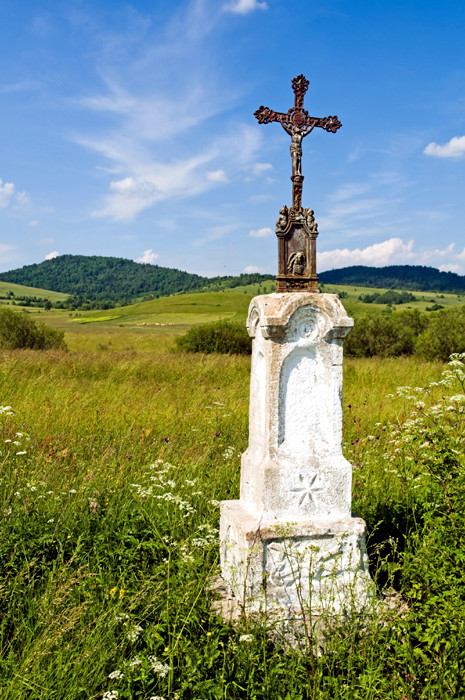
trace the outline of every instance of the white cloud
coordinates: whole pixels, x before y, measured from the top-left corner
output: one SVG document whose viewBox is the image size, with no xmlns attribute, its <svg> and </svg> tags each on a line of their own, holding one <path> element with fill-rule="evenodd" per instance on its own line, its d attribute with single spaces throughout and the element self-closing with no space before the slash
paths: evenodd
<svg viewBox="0 0 465 700">
<path fill-rule="evenodd" d="M 15 195 L 13 207 L 15 209 L 21 209 L 26 207 L 29 205 L 30 201 L 29 195 L 24 191 L 20 191 L 22 192 L 17 192 Z"/>
<path fill-rule="evenodd" d="M 45 256 L 45 260 L 50 260 L 55 258 L 59 256 L 61 254 L 57 251 L 52 251 Z"/>
<path fill-rule="evenodd" d="M 28 91 L 33 90 L 40 89 L 41 85 L 39 81 L 26 80 L 24 81 L 20 81 L 16 83 L 12 83 L 8 84 L 0 85 L 0 93 L 9 93 L 23 91 Z"/>
<path fill-rule="evenodd" d="M 414 241 L 410 240 L 406 243 L 399 238 L 392 238 L 382 242 L 368 246 L 362 249 L 358 248 L 352 249 L 338 249 L 317 253 L 318 269 L 322 271 L 357 265 L 380 267 L 388 265 L 401 265 L 406 264 L 431 266 L 443 270 L 448 269 L 456 272 L 465 271 L 465 249 L 460 253 L 455 253 L 455 244 L 451 243 L 443 249 L 430 249 L 416 250 Z"/>
<path fill-rule="evenodd" d="M 31 227 L 34 227 L 38 225 L 40 223 L 36 220 L 31 220 L 33 221 L 30 221 L 28 225 Z"/>
<path fill-rule="evenodd" d="M 224 170 L 220 169 L 219 170 L 211 171 L 207 172 L 206 175 L 207 179 L 212 182 L 216 182 L 225 183 L 229 182 L 229 180 Z"/>
<path fill-rule="evenodd" d="M 15 257 L 13 253 L 18 248 L 15 246 L 0 243 L 0 262 L 8 262 Z"/>
<path fill-rule="evenodd" d="M 448 263 L 441 265 L 437 268 L 441 271 L 448 272 L 448 271 L 456 273 L 461 274 L 461 266 L 458 264 L 451 263 L 447 264 Z"/>
<path fill-rule="evenodd" d="M 10 182 L 4 182 L 0 177 L 0 208 L 7 207 L 11 202 L 14 196 L 15 192 L 15 185 Z"/>
<path fill-rule="evenodd" d="M 253 176 L 257 177 L 261 175 L 265 172 L 273 168 L 272 164 L 268 163 L 254 163 L 251 167 L 251 171 L 253 175 Z"/>
<path fill-rule="evenodd" d="M 255 273 L 260 273 L 262 269 L 257 266 L 249 265 L 251 266 L 246 266 L 243 271 L 243 272 L 248 274 Z"/>
<path fill-rule="evenodd" d="M 224 6 L 224 10 L 237 14 L 247 14 L 255 10 L 259 9 L 264 10 L 268 9 L 268 5 L 266 2 L 257 0 L 236 0 L 233 2 L 228 3 Z"/>
<path fill-rule="evenodd" d="M 381 243 L 374 244 L 363 249 L 337 249 L 317 254 L 318 262 L 318 268 L 322 270 L 329 269 L 335 269 L 355 265 L 382 266 L 397 262 L 399 258 L 407 259 L 413 248 L 413 239 L 406 244 L 399 238 L 392 238 Z"/>
<path fill-rule="evenodd" d="M 122 135 L 117 137 L 114 142 L 84 142 L 89 146 L 114 162 L 116 170 L 131 173 L 122 179 L 112 181 L 102 208 L 94 212 L 95 216 L 109 217 L 116 221 L 130 220 L 143 210 L 159 201 L 180 196 L 184 199 L 208 191 L 219 182 L 228 182 L 224 169 L 212 170 L 207 167 L 217 159 L 227 163 L 230 170 L 239 171 L 254 154 L 258 148 L 261 138 L 251 126 L 237 125 L 225 137 L 223 133 L 208 143 L 205 150 L 195 153 L 195 144 L 190 144 L 185 154 L 179 158 L 159 158 L 155 152 L 151 160 L 148 154 L 140 155 L 138 147 L 135 152 Z M 136 145 L 139 139 L 134 135 Z M 151 144 L 146 144 L 149 152 Z M 144 144 L 140 141 L 141 151 Z"/>
<path fill-rule="evenodd" d="M 249 235 L 251 237 L 260 238 L 269 237 L 273 235 L 273 230 L 268 227 L 264 227 L 259 229 L 254 230 L 250 230 Z"/>
<path fill-rule="evenodd" d="M 272 164 L 268 163 L 256 163 L 252 165 L 252 173 L 257 176 L 268 170 L 272 169 L 273 168 Z"/>
<path fill-rule="evenodd" d="M 348 200 L 352 200 L 356 197 L 368 193 L 372 188 L 372 184 L 365 182 L 362 183 L 358 182 L 350 182 L 342 185 L 329 196 L 330 201 L 335 202 L 344 202 Z"/>
<path fill-rule="evenodd" d="M 423 152 L 427 155 L 443 158 L 458 158 L 465 157 L 465 136 L 453 137 L 446 144 L 442 145 L 432 142 L 426 146 Z"/>
<path fill-rule="evenodd" d="M 100 171 L 110 172 L 107 192 L 94 214 L 118 221 L 130 220 L 143 210 L 167 199 L 185 199 L 208 191 L 229 180 L 233 180 L 255 163 L 264 136 L 251 122 L 241 123 L 232 117 L 232 109 L 243 96 L 243 85 L 236 88 L 224 79 L 212 55 L 212 46 L 206 38 L 224 17 L 221 5 L 201 0 L 193 0 L 175 11 L 167 22 L 153 26 L 148 36 L 142 36 L 135 60 L 128 60 L 128 52 L 120 42 L 106 42 L 98 72 L 105 86 L 99 93 L 74 101 L 79 108 L 92 111 L 99 121 L 99 129 L 69 135 L 77 143 L 92 151 L 105 161 L 96 164 Z M 149 85 L 142 77 L 149 74 L 151 78 Z"/>
<path fill-rule="evenodd" d="M 195 246 L 201 245 L 222 239 L 230 233 L 238 228 L 237 224 L 233 223 L 228 224 L 222 224 L 209 227 L 205 236 L 199 239 L 194 240 L 193 242 Z"/>
<path fill-rule="evenodd" d="M 147 264 L 155 264 L 156 260 L 160 257 L 159 254 L 153 253 L 153 249 L 149 249 L 145 251 L 141 257 L 135 259 L 135 262 Z"/>
<path fill-rule="evenodd" d="M 94 216 L 108 216 L 117 221 L 132 219 L 136 214 L 152 204 L 160 198 L 160 192 L 155 183 L 148 180 L 138 180 L 131 177 L 127 177 L 118 181 L 112 181 L 109 186 L 111 193 L 106 199 L 106 206 L 101 210 L 94 212 Z"/>
<path fill-rule="evenodd" d="M 411 217 L 406 217 L 404 213 L 405 209 L 404 203 L 405 193 L 408 184 L 394 172 L 377 172 L 366 181 L 345 183 L 329 194 L 327 198 L 325 210 L 320 214 L 321 207 L 317 213 L 317 218 L 320 232 L 340 240 L 356 239 L 372 240 L 383 240 L 391 237 L 393 230 L 405 238 L 413 236 L 414 230 Z"/>
<path fill-rule="evenodd" d="M 14 209 L 21 208 L 29 203 L 29 197 L 25 191 L 17 191 L 13 182 L 4 182 L 0 177 L 0 208 L 5 208 L 12 204 Z"/>
<path fill-rule="evenodd" d="M 261 176 L 269 170 L 274 167 L 269 163 L 255 163 L 250 165 L 247 169 L 251 174 L 244 178 L 245 182 L 249 182 L 256 178 Z M 273 181 L 271 178 L 267 178 L 268 183 Z"/>
</svg>

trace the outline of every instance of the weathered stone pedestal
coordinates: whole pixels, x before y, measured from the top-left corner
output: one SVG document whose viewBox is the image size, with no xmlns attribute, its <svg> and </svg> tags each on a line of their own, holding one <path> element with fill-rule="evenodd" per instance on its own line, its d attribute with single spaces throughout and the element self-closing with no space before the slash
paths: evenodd
<svg viewBox="0 0 465 700">
<path fill-rule="evenodd" d="M 262 295 L 252 299 L 246 327 L 253 340 L 250 404 L 249 446 L 242 458 L 240 500 L 221 503 L 221 573 L 237 603 L 246 612 L 276 611 L 286 618 L 295 617 L 303 609 L 315 616 L 327 611 L 331 614 L 363 609 L 373 597 L 373 585 L 368 574 L 364 521 L 351 515 L 351 466 L 342 454 L 342 371 L 343 341 L 353 324 L 336 295 L 301 292 Z"/>
</svg>

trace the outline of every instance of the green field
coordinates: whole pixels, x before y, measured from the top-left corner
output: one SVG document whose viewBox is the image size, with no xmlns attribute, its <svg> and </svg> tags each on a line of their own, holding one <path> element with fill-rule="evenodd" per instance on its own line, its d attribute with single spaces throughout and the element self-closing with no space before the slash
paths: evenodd
<svg viewBox="0 0 465 700">
<path fill-rule="evenodd" d="M 4 297 L 6 296 L 11 292 L 16 296 L 34 296 L 48 299 L 53 302 L 59 301 L 63 301 L 67 298 L 67 294 L 20 285 L 8 282 L 0 281 L 0 297 Z M 0 304 L 4 304 L 7 303 L 5 299 L 1 298 L 0 300 Z"/>
<path fill-rule="evenodd" d="M 107 310 L 81 311 L 27 309 L 28 313 L 32 314 L 54 327 L 65 331 L 65 341 L 71 350 L 81 348 L 103 350 L 110 348 L 114 350 L 134 349 L 150 351 L 167 347 L 175 336 L 185 332 L 192 325 L 211 322 L 221 319 L 230 319 L 245 323 L 250 300 L 257 293 L 271 293 L 275 287 L 275 282 L 267 282 L 259 286 L 255 284 L 244 287 L 238 287 L 225 291 L 176 295 Z M 343 293 L 343 303 L 348 313 L 356 319 L 366 315 L 377 314 L 386 309 L 385 305 L 363 303 L 357 299 L 362 294 L 388 291 L 372 288 L 326 285 L 324 291 L 330 293 Z M 464 299 L 453 294 L 430 295 L 423 292 L 415 292 L 418 301 L 391 307 L 394 314 L 410 308 L 423 311 L 435 303 L 448 307 L 462 305 Z M 48 296 L 52 300 L 63 300 L 66 295 L 7 284 L 19 295 L 20 290 L 38 296 Z M 98 333 L 90 327 L 98 327 Z"/>
<path fill-rule="evenodd" d="M 6 700 L 116 699 L 255 700 L 411 700 L 464 697 L 465 629 L 465 524 L 463 386 L 434 386 L 421 392 L 395 393 L 400 385 L 423 387 L 440 378 L 445 366 L 410 358 L 345 360 L 343 452 L 354 466 L 353 508 L 368 523 L 371 572 L 381 590 L 394 586 L 408 605 L 405 614 L 371 612 L 367 618 L 331 622 L 326 654 L 317 657 L 310 638 L 299 653 L 271 643 L 265 630 L 249 619 L 232 629 L 212 612 L 208 581 L 218 572 L 218 501 L 238 497 L 241 454 L 247 446 L 250 359 L 246 357 L 190 355 L 173 351 L 173 338 L 192 324 L 221 317 L 244 319 L 250 296 L 239 291 L 172 297 L 105 312 L 52 312 L 38 316 L 64 328 L 70 351 L 0 351 L 1 404 L 14 410 L 0 411 L 2 473 L 0 479 L 2 534 L 0 545 L 0 696 Z M 428 425 L 427 406 L 433 405 L 434 424 Z M 420 397 L 426 409 L 414 408 Z M 137 325 L 163 322 L 174 326 Z"/>
</svg>

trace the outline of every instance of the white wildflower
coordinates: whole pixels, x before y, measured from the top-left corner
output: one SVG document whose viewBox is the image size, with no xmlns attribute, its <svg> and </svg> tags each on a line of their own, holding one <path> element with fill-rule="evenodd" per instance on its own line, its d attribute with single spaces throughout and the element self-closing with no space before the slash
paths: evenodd
<svg viewBox="0 0 465 700">
<path fill-rule="evenodd" d="M 122 680 L 124 677 L 124 675 L 122 671 L 120 670 L 116 670 L 109 674 L 108 678 L 112 680 Z"/>
<path fill-rule="evenodd" d="M 225 450 L 222 455 L 224 459 L 231 459 L 235 454 L 235 450 L 232 446 L 228 446 Z"/>
<path fill-rule="evenodd" d="M 170 665 L 164 664 L 160 661 L 154 656 L 148 656 L 148 660 L 151 666 L 153 671 L 158 674 L 161 678 L 165 677 L 171 669 Z"/>
<path fill-rule="evenodd" d="M 127 634 L 127 639 L 132 642 L 136 641 L 136 640 L 140 635 L 142 633 L 143 629 L 140 625 L 136 625 L 136 626 L 129 630 Z"/>
<path fill-rule="evenodd" d="M 140 658 L 136 656 L 129 662 L 129 667 L 132 668 L 133 668 L 141 664 L 142 663 Z"/>
<path fill-rule="evenodd" d="M 119 692 L 115 690 L 111 691 L 107 691 L 103 694 L 102 699 L 103 700 L 117 700 L 119 696 Z"/>
<path fill-rule="evenodd" d="M 241 634 L 239 638 L 239 642 L 245 642 L 249 643 L 253 641 L 253 636 L 250 634 Z"/>
<path fill-rule="evenodd" d="M 129 615 L 125 613 L 121 613 L 117 615 L 116 614 L 115 621 L 119 622 L 123 622 L 129 619 Z"/>
<path fill-rule="evenodd" d="M 25 451 L 20 451 L 16 453 L 17 456 L 22 455 L 24 455 L 28 453 Z"/>
</svg>

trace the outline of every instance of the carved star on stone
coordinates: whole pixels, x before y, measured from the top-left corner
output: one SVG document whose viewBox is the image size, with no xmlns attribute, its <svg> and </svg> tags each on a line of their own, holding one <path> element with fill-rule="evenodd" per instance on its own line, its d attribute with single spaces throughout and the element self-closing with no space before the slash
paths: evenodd
<svg viewBox="0 0 465 700">
<path fill-rule="evenodd" d="M 308 503 L 312 503 L 316 504 L 317 500 L 316 499 L 317 493 L 323 490 L 323 488 L 318 473 L 316 472 L 312 474 L 299 475 L 299 483 L 291 489 L 291 493 L 293 493 L 297 496 L 299 506 L 305 505 Z"/>
</svg>

